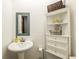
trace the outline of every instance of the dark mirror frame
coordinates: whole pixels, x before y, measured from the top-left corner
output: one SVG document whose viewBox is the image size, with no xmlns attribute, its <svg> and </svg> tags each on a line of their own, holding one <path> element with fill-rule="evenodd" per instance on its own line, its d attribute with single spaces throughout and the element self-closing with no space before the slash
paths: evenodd
<svg viewBox="0 0 79 59">
<path fill-rule="evenodd" d="M 21 12 L 23 13 L 19 12 L 16 12 L 16 36 L 29 36 L 30 34 L 30 13 L 26 13 L 24 12 L 25 13 Z M 27 20 L 26 24 L 27 28 L 26 27 L 27 33 L 19 33 L 18 30 L 18 22 L 19 18 L 18 20 L 18 15 L 27 16 Z"/>
</svg>

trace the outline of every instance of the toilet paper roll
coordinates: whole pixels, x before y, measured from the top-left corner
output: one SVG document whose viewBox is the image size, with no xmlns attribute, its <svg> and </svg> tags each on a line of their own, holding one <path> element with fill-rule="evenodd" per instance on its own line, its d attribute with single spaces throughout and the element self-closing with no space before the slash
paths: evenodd
<svg viewBox="0 0 79 59">
<path fill-rule="evenodd" d="M 43 48 L 39 48 L 38 51 L 41 52 L 43 51 Z"/>
<path fill-rule="evenodd" d="M 43 48 L 38 48 L 39 54 L 39 59 L 43 59 Z"/>
</svg>

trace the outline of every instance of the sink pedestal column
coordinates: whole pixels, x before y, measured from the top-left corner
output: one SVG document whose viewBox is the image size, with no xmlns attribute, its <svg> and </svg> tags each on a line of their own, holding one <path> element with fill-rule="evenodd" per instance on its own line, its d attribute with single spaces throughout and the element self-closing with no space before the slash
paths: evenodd
<svg viewBox="0 0 79 59">
<path fill-rule="evenodd" d="M 24 53 L 22 52 L 23 53 L 18 53 L 18 59 L 24 59 Z"/>
</svg>

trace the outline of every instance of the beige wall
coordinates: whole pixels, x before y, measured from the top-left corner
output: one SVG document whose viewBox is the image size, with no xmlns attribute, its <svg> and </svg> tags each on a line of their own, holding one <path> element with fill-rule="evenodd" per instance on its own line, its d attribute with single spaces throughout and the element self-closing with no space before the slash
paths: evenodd
<svg viewBox="0 0 79 59">
<path fill-rule="evenodd" d="M 72 56 L 75 56 L 76 54 L 76 0 L 69 0 L 70 11 L 71 13 L 70 12 L 71 18 L 71 25 L 72 37 L 72 41 L 71 39 L 72 43 L 71 41 L 72 52 Z"/>
<path fill-rule="evenodd" d="M 44 0 L 14 0 L 13 4 L 14 8 L 14 14 L 15 12 L 14 17 L 15 18 L 17 18 L 15 16 L 16 12 L 30 12 L 30 36 L 29 37 L 25 36 L 26 40 L 29 38 L 33 38 L 32 39 L 32 40 L 34 44 L 33 48 L 28 51 L 26 51 L 25 55 L 25 59 L 38 59 L 39 57 L 38 47 L 41 46 L 39 47 L 43 47 L 44 43 L 44 24 L 45 20 L 44 7 Z M 16 19 L 14 20 L 14 24 L 15 22 Z M 15 31 L 15 26 L 14 29 Z M 29 39 L 29 40 L 30 40 L 31 39 Z"/>
<path fill-rule="evenodd" d="M 13 18 L 12 13 L 13 12 L 12 9 L 12 0 L 3 0 L 2 5 L 2 10 L 3 8 L 2 13 L 2 59 L 16 59 L 16 54 L 12 53 L 10 53 L 7 49 L 8 44 L 10 44 L 10 43 L 13 39 L 13 34 L 12 30 L 13 28 L 12 23 L 13 19 L 11 18 Z"/>
</svg>

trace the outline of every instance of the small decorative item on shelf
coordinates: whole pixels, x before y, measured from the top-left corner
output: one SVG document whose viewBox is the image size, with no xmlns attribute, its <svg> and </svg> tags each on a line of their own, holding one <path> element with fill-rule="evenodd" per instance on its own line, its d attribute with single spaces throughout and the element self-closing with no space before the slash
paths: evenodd
<svg viewBox="0 0 79 59">
<path fill-rule="evenodd" d="M 52 34 L 54 32 L 51 30 L 49 30 L 49 33 Z"/>
<path fill-rule="evenodd" d="M 53 30 L 49 30 L 50 34 L 55 35 L 62 35 L 62 26 L 60 25 L 54 25 L 54 29 Z"/>
<path fill-rule="evenodd" d="M 62 35 L 62 26 L 60 25 L 55 25 L 54 32 L 52 32 L 56 35 Z"/>
<path fill-rule="evenodd" d="M 59 17 L 54 17 L 52 21 L 54 23 L 62 23 L 62 19 Z"/>
</svg>

